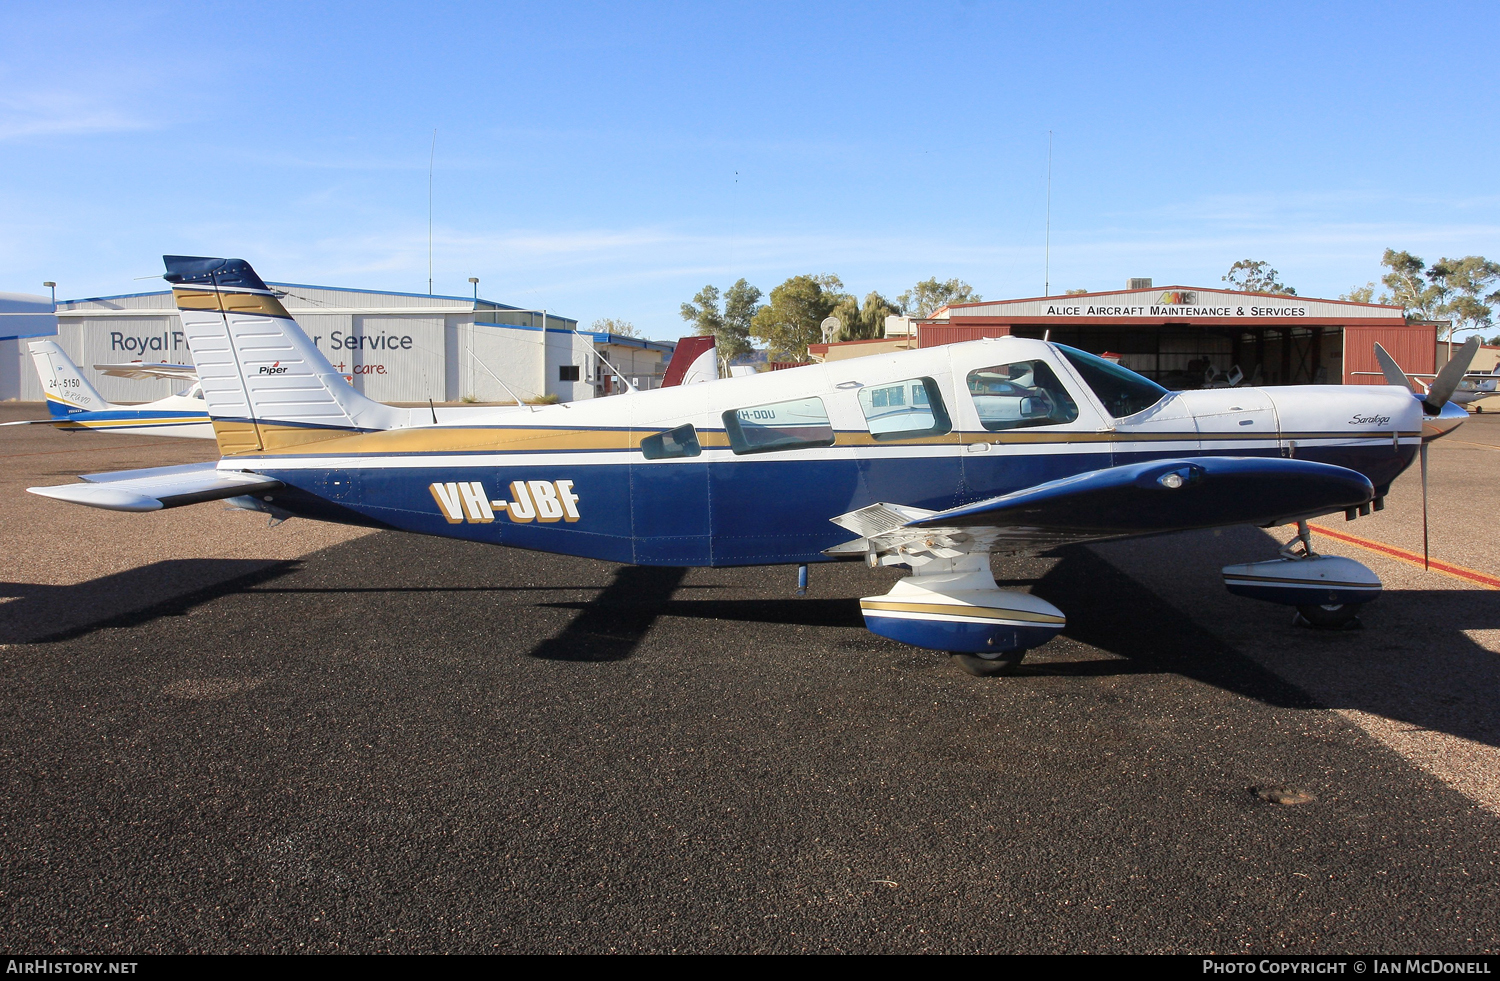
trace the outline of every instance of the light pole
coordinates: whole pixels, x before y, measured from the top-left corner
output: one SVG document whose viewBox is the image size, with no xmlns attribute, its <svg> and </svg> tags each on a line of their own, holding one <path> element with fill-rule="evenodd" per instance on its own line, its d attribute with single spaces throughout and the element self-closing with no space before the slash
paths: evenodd
<svg viewBox="0 0 1500 981">
<path fill-rule="evenodd" d="M 52 302 L 54 307 L 56 303 L 55 294 L 56 283 L 52 281 L 46 281 L 41 284 L 50 289 Z"/>
<path fill-rule="evenodd" d="M 479 279 L 476 277 L 469 277 L 468 281 L 472 284 L 474 292 L 474 298 L 477 304 L 477 287 L 479 283 Z"/>
</svg>

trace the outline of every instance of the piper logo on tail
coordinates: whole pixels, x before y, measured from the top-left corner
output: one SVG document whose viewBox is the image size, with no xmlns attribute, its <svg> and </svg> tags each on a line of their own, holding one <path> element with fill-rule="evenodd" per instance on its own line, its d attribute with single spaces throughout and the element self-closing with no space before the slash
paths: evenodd
<svg viewBox="0 0 1500 981">
<path fill-rule="evenodd" d="M 480 481 L 448 482 L 432 483 L 429 489 L 447 523 L 489 523 L 495 521 L 498 513 L 503 513 L 514 523 L 576 521 L 581 517 L 578 508 L 579 495 L 573 492 L 573 481 L 517 480 L 509 485 L 510 500 L 491 499 Z"/>
<path fill-rule="evenodd" d="M 279 360 L 270 366 L 261 365 L 259 369 L 259 374 L 268 375 L 281 374 L 286 372 L 287 368 L 279 365 Z"/>
</svg>

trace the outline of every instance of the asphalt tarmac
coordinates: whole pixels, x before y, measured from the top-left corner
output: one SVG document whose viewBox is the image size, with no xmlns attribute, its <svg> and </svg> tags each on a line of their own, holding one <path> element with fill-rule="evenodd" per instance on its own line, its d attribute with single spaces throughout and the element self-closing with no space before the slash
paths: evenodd
<svg viewBox="0 0 1500 981">
<path fill-rule="evenodd" d="M 154 516 L 153 536 L 200 554 L 191 573 L 163 577 L 159 559 L 134 564 L 116 523 L 102 539 L 89 511 L 13 496 L 15 484 L 62 482 L 50 449 L 125 438 L 18 427 L 0 432 L 7 526 L 22 508 L 35 549 L 108 553 L 106 603 L 91 609 L 92 579 L 57 575 L 47 558 L 12 552 L 13 566 L 36 571 L 0 607 L 0 933 L 11 951 L 607 952 L 1494 952 L 1500 945 L 1500 819 L 1474 794 L 1360 725 L 1352 710 L 1494 749 L 1494 689 L 1470 694 L 1460 721 L 1409 717 L 1371 697 L 1347 706 L 1329 700 L 1328 679 L 1360 674 L 1363 643 L 1386 673 L 1403 649 L 1419 673 L 1451 660 L 1450 645 L 1468 643 L 1462 685 L 1494 678 L 1494 653 L 1471 633 L 1494 616 L 1496 591 L 1418 581 L 1369 606 L 1366 631 L 1332 635 L 1293 628 L 1284 609 L 1225 597 L 1217 580 L 1185 586 L 1170 564 L 1196 576 L 1226 544 L 1196 535 L 995 563 L 1001 585 L 1034 590 L 1069 613 L 1069 628 L 1010 678 L 973 679 L 936 656 L 864 632 L 854 597 L 885 592 L 894 575 L 849 565 L 813 568 L 810 596 L 793 597 L 794 568 L 680 571 L 637 568 L 382 532 L 329 543 L 306 521 L 268 529 L 210 503 Z M 1228 532 L 1230 553 L 1275 548 L 1262 532 Z M 1429 631 L 1404 627 L 1442 590 L 1451 592 Z M 203 446 L 152 449 L 159 464 Z M 1434 450 L 1434 474 L 1456 457 Z"/>
</svg>

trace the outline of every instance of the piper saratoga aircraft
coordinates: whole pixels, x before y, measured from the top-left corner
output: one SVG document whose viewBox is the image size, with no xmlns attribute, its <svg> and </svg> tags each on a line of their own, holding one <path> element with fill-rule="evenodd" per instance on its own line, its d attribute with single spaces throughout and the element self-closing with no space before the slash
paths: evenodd
<svg viewBox="0 0 1500 981">
<path fill-rule="evenodd" d="M 1225 569 L 1225 584 L 1236 593 L 1296 606 L 1316 625 L 1342 625 L 1381 589 L 1375 574 L 1351 560 L 1314 554 L 1305 520 L 1338 511 L 1351 518 L 1383 506 L 1385 491 L 1424 446 L 1468 416 L 1443 398 L 1467 363 L 1435 382 L 1424 402 L 1404 385 L 1241 388 L 1172 393 L 1122 366 L 1062 345 L 1014 336 L 882 355 L 515 412 L 480 409 L 452 422 L 370 401 L 347 384 L 243 260 L 170 256 L 164 259 L 223 458 L 216 463 L 86 476 L 81 484 L 32 488 L 32 493 L 104 509 L 146 511 L 217 499 L 278 517 L 303 516 L 644 565 L 725 566 L 852 560 L 911 569 L 889 593 L 860 600 L 867 628 L 882 636 L 955 655 L 972 674 L 1001 674 L 1065 627 L 1065 613 L 1036 596 L 997 588 L 989 554 L 1220 526 L 1298 524 L 1299 534 L 1275 559 Z"/>
</svg>

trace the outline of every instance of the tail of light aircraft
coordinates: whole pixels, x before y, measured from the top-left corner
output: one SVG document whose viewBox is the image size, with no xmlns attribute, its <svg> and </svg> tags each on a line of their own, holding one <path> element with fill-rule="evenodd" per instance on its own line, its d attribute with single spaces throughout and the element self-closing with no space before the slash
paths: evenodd
<svg viewBox="0 0 1500 981">
<path fill-rule="evenodd" d="M 189 346 L 193 352 L 207 406 L 222 453 L 229 456 L 250 452 L 283 450 L 289 447 L 359 433 L 392 429 L 408 424 L 412 413 L 372 400 L 355 390 L 317 348 L 247 262 L 238 259 L 165 256 L 167 271 Z"/>
<path fill-rule="evenodd" d="M 49 411 L 48 419 L 21 421 L 4 425 L 48 424 L 67 432 L 91 431 L 130 435 L 150 435 L 190 438 L 212 438 L 213 432 L 202 400 L 194 397 L 195 388 L 185 394 L 171 395 L 146 404 L 122 405 L 109 402 L 83 375 L 78 367 L 54 340 L 38 340 L 29 343 Z M 106 374 L 137 379 L 165 378 L 180 381 L 197 381 L 191 365 L 144 363 L 93 365 Z"/>
<path fill-rule="evenodd" d="M 663 388 L 689 385 L 716 380 L 718 376 L 718 362 L 715 336 L 711 335 L 696 335 L 679 338 L 662 383 Z"/>
<path fill-rule="evenodd" d="M 114 408 L 81 373 L 78 368 L 56 342 L 51 340 L 30 341 L 29 346 L 42 385 L 49 413 L 55 419 L 64 419 L 77 413 L 99 411 Z"/>
</svg>

